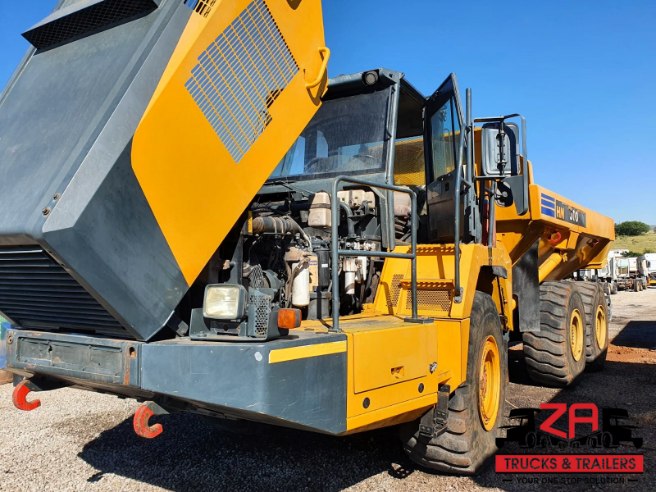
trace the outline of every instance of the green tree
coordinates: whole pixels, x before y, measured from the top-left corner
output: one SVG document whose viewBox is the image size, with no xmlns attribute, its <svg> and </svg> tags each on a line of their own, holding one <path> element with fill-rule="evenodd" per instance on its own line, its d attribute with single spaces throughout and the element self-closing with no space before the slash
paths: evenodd
<svg viewBox="0 0 656 492">
<path fill-rule="evenodd" d="M 651 230 L 650 226 L 642 222 L 638 221 L 625 221 L 615 225 L 616 234 L 626 236 L 636 236 L 644 234 Z"/>
</svg>

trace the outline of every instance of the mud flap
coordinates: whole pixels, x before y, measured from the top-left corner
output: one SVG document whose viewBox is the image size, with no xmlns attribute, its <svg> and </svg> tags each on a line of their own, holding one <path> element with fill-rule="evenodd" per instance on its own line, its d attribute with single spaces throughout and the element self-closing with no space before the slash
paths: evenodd
<svg viewBox="0 0 656 492">
<path fill-rule="evenodd" d="M 536 242 L 531 248 L 520 260 L 517 264 L 513 266 L 512 278 L 513 286 L 513 292 L 517 299 L 517 307 L 515 315 L 515 326 L 518 326 L 520 332 L 540 332 L 540 296 L 538 270 L 538 243 Z"/>
</svg>

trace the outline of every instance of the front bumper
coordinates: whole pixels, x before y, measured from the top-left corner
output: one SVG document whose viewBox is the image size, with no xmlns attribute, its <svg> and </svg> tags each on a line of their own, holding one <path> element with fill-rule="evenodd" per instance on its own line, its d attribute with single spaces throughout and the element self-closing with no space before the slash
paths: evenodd
<svg viewBox="0 0 656 492">
<path fill-rule="evenodd" d="M 34 375 L 93 390 L 168 403 L 214 412 L 233 418 L 241 418 L 339 435 L 346 431 L 347 344 L 345 335 L 308 332 L 299 332 L 286 338 L 264 343 L 199 342 L 182 339 L 150 343 L 35 331 L 9 330 L 7 337 L 7 368 L 16 374 L 29 377 Z"/>
</svg>

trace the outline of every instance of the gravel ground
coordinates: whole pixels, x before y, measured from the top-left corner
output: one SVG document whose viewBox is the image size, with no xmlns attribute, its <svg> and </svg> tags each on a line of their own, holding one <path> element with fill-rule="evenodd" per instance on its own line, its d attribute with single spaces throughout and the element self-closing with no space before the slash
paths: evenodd
<svg viewBox="0 0 656 492">
<path fill-rule="evenodd" d="M 200 416 L 174 415 L 161 418 L 165 431 L 157 440 L 147 441 L 136 437 L 131 426 L 131 416 L 138 405 L 133 401 L 71 389 L 65 389 L 39 394 L 43 407 L 29 413 L 19 412 L 11 404 L 11 385 L 3 385 L 0 391 L 0 490 L 216 490 L 422 490 L 537 490 L 545 485 L 520 483 L 533 477 L 527 476 L 506 481 L 489 466 L 477 477 L 445 477 L 417 469 L 402 453 L 394 431 L 384 430 L 340 439 L 275 428 L 259 427 L 249 429 L 250 434 L 226 432 Z M 647 491 L 656 489 L 656 288 L 640 293 L 621 292 L 614 297 L 612 335 L 614 341 L 609 351 L 607 367 L 602 373 L 586 373 L 572 388 L 557 390 L 531 386 L 525 376 L 521 351 L 512 350 L 508 404 L 512 407 L 536 406 L 545 401 L 570 402 L 594 402 L 601 406 L 626 407 L 640 429 L 636 432 L 643 437 L 646 473 L 635 482 L 624 482 L 622 486 Z M 551 490 L 616 488 L 617 485 L 548 485 Z M 623 448 L 621 452 L 632 452 L 632 448 Z"/>
</svg>

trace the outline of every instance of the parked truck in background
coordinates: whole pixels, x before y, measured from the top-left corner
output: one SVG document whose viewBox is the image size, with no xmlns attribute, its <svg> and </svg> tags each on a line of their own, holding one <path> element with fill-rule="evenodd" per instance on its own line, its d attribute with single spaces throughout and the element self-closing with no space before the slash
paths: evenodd
<svg viewBox="0 0 656 492">
<path fill-rule="evenodd" d="M 642 257 L 629 257 L 619 256 L 614 259 L 616 264 L 617 272 L 616 284 L 619 290 L 628 290 L 638 292 L 645 290 L 647 287 L 647 271 L 646 260 Z"/>
<path fill-rule="evenodd" d="M 14 324 L 8 334 L 8 369 L 15 375 L 14 404 L 27 411 L 39 406 L 28 393 L 70 385 L 144 401 L 133 419 L 137 434 L 155 438 L 164 428 L 148 421 L 155 413 L 194 412 L 219 418 L 251 420 L 339 436 L 399 424 L 404 449 L 415 462 L 443 472 L 474 473 L 494 451 L 505 410 L 509 340 L 523 340 L 528 374 L 538 383 L 564 387 L 589 368 L 602 368 L 608 344 L 607 306 L 599 283 L 564 281 L 580 268 L 602 269 L 615 234 L 612 220 L 536 184 L 526 150 L 526 123 L 519 114 L 473 119 L 470 91 L 463 109 L 455 77 L 451 74 L 429 98 L 417 91 L 400 72 L 381 68 L 327 79 L 328 50 L 324 44 L 320 1 L 222 0 L 65 1 L 53 14 L 24 34 L 33 47 L 0 99 L 0 309 Z"/>
<path fill-rule="evenodd" d="M 616 295 L 619 289 L 617 282 L 618 277 L 617 260 L 618 256 L 615 252 L 611 250 L 608 255 L 606 265 L 601 269 L 597 270 L 597 278 L 605 282 L 607 286 L 607 292 L 612 295 Z"/>
<path fill-rule="evenodd" d="M 639 283 L 633 280 L 636 276 L 638 262 L 629 260 L 625 255 L 630 251 L 626 249 L 613 249 L 608 252 L 607 261 L 603 268 L 595 270 L 587 270 L 583 273 L 585 277 L 594 280 L 604 282 L 607 287 L 607 293 L 614 295 L 620 290 L 634 290 Z"/>
<path fill-rule="evenodd" d="M 642 263 L 644 260 L 645 272 L 648 286 L 656 286 L 656 253 L 646 253 L 637 260 Z"/>
</svg>

